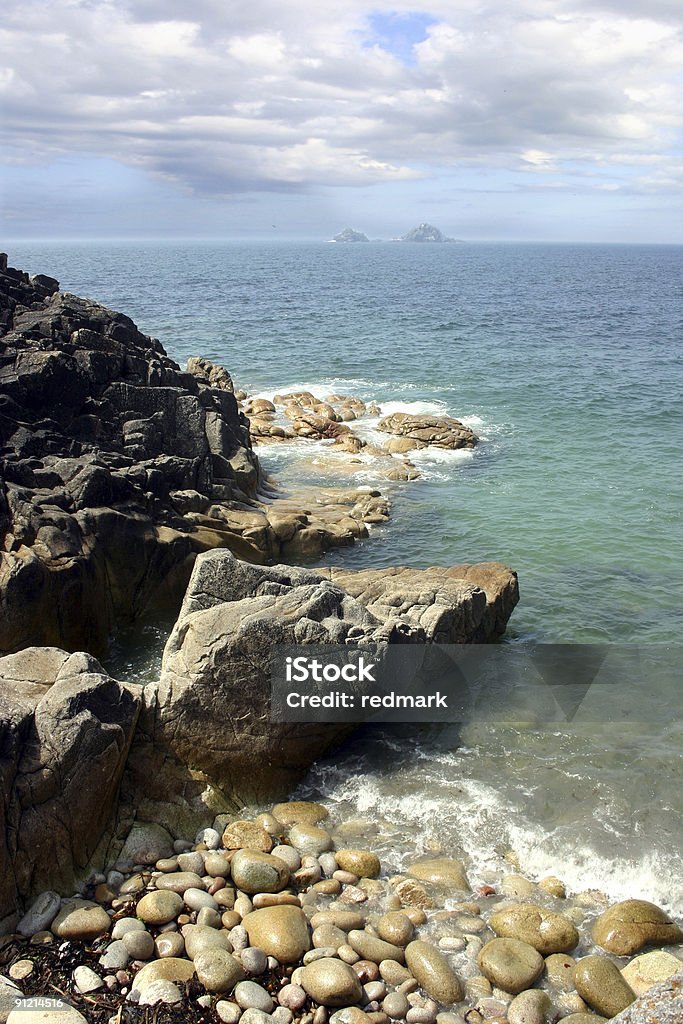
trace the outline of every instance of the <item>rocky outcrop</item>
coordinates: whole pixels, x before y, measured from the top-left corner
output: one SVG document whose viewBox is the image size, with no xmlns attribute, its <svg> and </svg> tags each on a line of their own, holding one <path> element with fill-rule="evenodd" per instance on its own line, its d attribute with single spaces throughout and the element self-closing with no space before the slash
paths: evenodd
<svg viewBox="0 0 683 1024">
<path fill-rule="evenodd" d="M 418 449 L 430 446 L 449 449 L 472 448 L 478 443 L 478 436 L 460 421 L 450 416 L 416 415 L 405 413 L 395 413 L 380 420 L 377 426 L 377 430 L 396 435 L 405 441 L 402 450 Z"/>
<path fill-rule="evenodd" d="M 516 575 L 494 563 L 481 569 L 489 591 L 452 574 L 458 570 L 310 571 L 283 566 L 259 567 L 238 561 L 228 551 L 214 551 L 198 557 L 179 618 L 165 648 L 160 682 L 145 688 L 145 710 L 130 762 L 129 798 L 145 818 L 160 821 L 176 832 L 224 809 L 284 794 L 312 762 L 349 731 L 349 724 L 279 724 L 270 719 L 270 658 L 275 644 L 317 644 L 460 643 L 487 640 L 497 636 L 517 600 Z"/>
<path fill-rule="evenodd" d="M 44 889 L 68 889 L 76 875 L 86 867 L 110 825 L 121 778 L 139 712 L 140 698 L 130 689 L 110 678 L 92 656 L 68 653 L 54 648 L 32 648 L 0 659 L 0 816 L 2 820 L 0 855 L 0 934 L 14 923 L 25 898 Z"/>
<path fill-rule="evenodd" d="M 455 240 L 443 235 L 441 231 L 433 225 L 423 222 L 403 235 L 400 240 L 404 242 L 419 243 L 440 243 L 451 242 Z"/>
<path fill-rule="evenodd" d="M 340 243 L 365 243 L 369 242 L 368 237 L 363 233 L 347 227 L 333 237 L 332 241 Z"/>
</svg>

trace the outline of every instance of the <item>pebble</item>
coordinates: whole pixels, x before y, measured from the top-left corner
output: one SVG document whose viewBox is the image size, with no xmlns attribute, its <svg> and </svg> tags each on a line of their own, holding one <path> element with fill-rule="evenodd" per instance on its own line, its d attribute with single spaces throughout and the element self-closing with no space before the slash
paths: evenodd
<svg viewBox="0 0 683 1024">
<path fill-rule="evenodd" d="M 172 1005 L 181 1002 L 183 997 L 177 985 L 171 981 L 160 979 L 147 986 L 140 996 L 139 1005 L 155 1005 L 159 1003 Z"/>
<path fill-rule="evenodd" d="M 658 949 L 635 958 L 621 970 L 621 975 L 637 996 L 643 995 L 654 985 L 667 980 L 673 975 L 683 970 L 683 962 L 675 956 L 667 952 Z"/>
<path fill-rule="evenodd" d="M 146 931 L 145 924 L 137 918 L 127 917 L 123 917 L 114 923 L 111 934 L 114 940 L 122 939 L 126 933 L 134 931 Z"/>
<path fill-rule="evenodd" d="M 182 897 L 175 891 L 156 890 L 148 893 L 138 902 L 136 909 L 137 916 L 146 924 L 155 926 L 162 925 L 171 921 L 179 915 L 183 907 Z"/>
<path fill-rule="evenodd" d="M 221 925 L 229 931 L 235 927 L 240 925 L 242 919 L 238 913 L 230 910 L 231 911 L 225 911 L 221 916 Z"/>
<path fill-rule="evenodd" d="M 378 964 L 384 960 L 391 959 L 403 964 L 405 957 L 405 952 L 403 948 L 372 935 L 365 931 L 355 929 L 348 932 L 348 943 L 360 956 Z"/>
<path fill-rule="evenodd" d="M 195 888 L 203 891 L 205 887 L 201 877 L 198 873 L 190 871 L 182 871 L 161 875 L 155 879 L 157 890 L 165 891 L 166 890 L 174 892 L 181 895 L 187 890 Z"/>
<path fill-rule="evenodd" d="M 399 992 L 392 992 L 385 997 L 382 1003 L 382 1009 L 392 1020 L 404 1020 L 410 1008 L 406 994 Z"/>
<path fill-rule="evenodd" d="M 195 838 L 195 844 L 203 843 L 208 850 L 215 850 L 219 848 L 221 840 L 220 832 L 213 828 L 206 828 L 199 831 Z"/>
<path fill-rule="evenodd" d="M 279 823 L 286 826 L 301 823 L 317 824 L 328 817 L 328 810 L 319 803 L 304 801 L 290 801 L 276 804 L 272 809 L 272 814 Z"/>
<path fill-rule="evenodd" d="M 293 906 L 280 906 L 256 910 L 246 916 L 243 923 L 249 938 L 250 945 L 258 947 L 270 956 L 274 956 L 279 962 L 288 964 L 297 962 L 311 947 L 308 925 L 303 910 Z"/>
<path fill-rule="evenodd" d="M 226 1024 L 237 1024 L 242 1014 L 242 1009 L 233 1003 L 223 1000 L 219 1000 L 215 1005 L 215 1010 L 220 1020 Z"/>
<path fill-rule="evenodd" d="M 535 895 L 537 891 L 536 886 L 532 882 L 521 875 L 517 874 L 510 874 L 503 877 L 500 884 L 500 892 L 504 895 L 512 897 L 526 897 Z"/>
<path fill-rule="evenodd" d="M 278 1006 L 271 1012 L 271 1020 L 276 1022 L 276 1024 L 292 1024 L 294 1017 L 293 1011 L 283 1006 Z M 317 1009 L 325 1009 L 320 1007 Z"/>
<path fill-rule="evenodd" d="M 578 962 L 574 972 L 574 982 L 577 991 L 590 1007 L 607 1018 L 614 1017 L 632 1003 L 636 995 L 624 979 L 615 963 L 606 957 L 598 955 L 589 955 Z"/>
<path fill-rule="evenodd" d="M 282 824 L 272 813 L 260 813 L 254 819 L 255 823 L 266 830 L 270 835 L 279 835 L 283 832 Z"/>
<path fill-rule="evenodd" d="M 267 970 L 267 957 L 263 950 L 256 947 L 250 946 L 243 949 L 239 958 L 246 972 L 252 975 L 261 975 Z"/>
<path fill-rule="evenodd" d="M 378 965 L 375 962 L 367 960 L 359 960 L 351 966 L 362 984 L 376 980 L 380 977 Z"/>
<path fill-rule="evenodd" d="M 301 985 L 309 996 L 317 1002 L 325 1006 L 342 1007 L 358 1002 L 362 994 L 361 982 L 351 967 L 339 960 L 331 958 L 323 958 L 303 968 L 300 973 Z"/>
<path fill-rule="evenodd" d="M 322 958 L 331 957 L 335 957 L 337 952 L 334 946 L 328 946 L 314 949 L 307 952 L 303 957 L 303 964 L 306 965 Z"/>
<path fill-rule="evenodd" d="M 411 877 L 420 881 L 429 882 L 442 889 L 450 891 L 459 891 L 470 892 L 471 888 L 463 865 L 461 861 L 449 858 L 435 858 L 411 864 L 407 872 Z"/>
<path fill-rule="evenodd" d="M 396 884 L 395 891 L 402 903 L 406 907 L 414 907 L 422 909 L 428 909 L 434 907 L 434 902 L 423 885 L 412 879 L 404 879 Z"/>
<path fill-rule="evenodd" d="M 82 994 L 86 994 L 103 988 L 104 984 L 101 977 L 89 967 L 85 966 L 79 966 L 73 970 L 73 979 L 76 989 Z"/>
<path fill-rule="evenodd" d="M 194 958 L 194 969 L 201 984 L 210 992 L 227 992 L 232 990 L 236 983 L 244 979 L 244 972 L 240 963 L 232 954 L 221 948 L 210 948 L 201 952 Z"/>
<path fill-rule="evenodd" d="M 297 871 L 301 866 L 301 858 L 297 850 L 293 846 L 285 845 L 276 845 L 271 852 L 272 856 L 278 857 L 285 863 L 291 872 Z"/>
<path fill-rule="evenodd" d="M 433 1010 L 422 1007 L 415 1006 L 410 1008 L 406 1016 L 406 1021 L 410 1024 L 434 1024 L 436 1018 L 436 1014 Z"/>
<path fill-rule="evenodd" d="M 257 1008 L 254 1007 L 244 1010 L 240 1019 L 245 1024 L 271 1024 L 271 1020 L 270 1016 Z"/>
<path fill-rule="evenodd" d="M 394 945 L 405 946 L 410 942 L 414 935 L 414 927 L 407 915 L 401 912 L 391 912 L 380 917 L 377 923 L 377 931 L 380 938 Z"/>
<path fill-rule="evenodd" d="M 251 1008 L 258 1009 L 265 1013 L 270 1014 L 274 1007 L 273 1000 L 265 988 L 253 981 L 246 980 L 238 983 L 234 989 L 233 997 L 237 1003 L 241 1008 L 246 1010 Z"/>
<path fill-rule="evenodd" d="M 186 906 L 191 910 L 198 911 L 204 908 L 208 908 L 218 912 L 219 905 L 209 893 L 202 889 L 196 888 L 187 888 L 183 894 L 183 900 Z"/>
<path fill-rule="evenodd" d="M 423 990 L 440 1003 L 447 1004 L 458 1002 L 463 998 L 463 986 L 444 955 L 433 944 L 417 939 L 407 945 L 405 952 L 406 965 Z"/>
<path fill-rule="evenodd" d="M 142 993 L 148 985 L 159 980 L 166 980 L 178 983 L 183 983 L 191 979 L 195 972 L 194 964 L 185 958 L 167 957 L 147 963 L 134 977 L 132 990 Z"/>
<path fill-rule="evenodd" d="M 175 958 L 182 957 L 185 951 L 185 945 L 183 936 L 177 932 L 169 932 L 158 935 L 154 942 L 156 955 L 160 958 L 165 958 L 170 957 Z"/>
<path fill-rule="evenodd" d="M 34 972 L 34 962 L 28 959 L 22 959 L 12 964 L 8 971 L 9 976 L 12 981 L 21 981 L 27 979 Z"/>
<path fill-rule="evenodd" d="M 248 914 L 254 909 L 252 902 L 248 896 L 241 891 L 234 901 L 234 905 L 233 908 L 235 912 L 239 914 L 240 918 L 244 918 Z"/>
<path fill-rule="evenodd" d="M 251 851 L 258 851 L 267 854 L 272 850 L 273 842 L 267 831 L 252 820 L 238 820 L 229 824 L 223 832 L 222 843 L 226 850 L 234 850 L 247 849 Z"/>
<path fill-rule="evenodd" d="M 155 867 L 156 870 L 164 873 L 170 872 L 174 872 L 178 870 L 178 857 L 173 857 L 171 858 L 163 858 L 156 862 Z M 120 884 L 122 884 L 123 880 L 122 876 Z"/>
<path fill-rule="evenodd" d="M 595 920 L 592 930 L 593 941 L 608 951 L 619 956 L 632 955 L 648 944 L 659 945 L 679 943 L 683 941 L 683 931 L 673 923 L 663 910 L 654 904 L 640 900 L 627 900 L 612 906 Z"/>
<path fill-rule="evenodd" d="M 387 989 L 384 982 L 375 980 L 366 983 L 363 987 L 364 996 L 367 1002 L 380 1001 L 387 995 Z"/>
<path fill-rule="evenodd" d="M 278 1001 L 280 1005 L 289 1009 L 295 1013 L 302 1009 L 306 1001 L 306 993 L 302 986 L 289 983 L 283 986 L 278 995 Z"/>
<path fill-rule="evenodd" d="M 359 956 L 347 942 L 337 948 L 337 956 L 348 964 L 352 965 L 356 963 L 360 960 Z"/>
<path fill-rule="evenodd" d="M 365 925 L 365 919 L 362 914 L 354 911 L 346 910 L 329 910 L 315 913 L 311 918 L 310 924 L 314 930 L 322 925 L 330 924 L 347 932 L 356 929 L 362 929 Z"/>
<path fill-rule="evenodd" d="M 317 858 L 322 854 L 330 851 L 333 845 L 332 837 L 327 830 L 311 824 L 300 823 L 292 826 L 289 833 L 290 843 L 302 854 L 312 855 Z"/>
<path fill-rule="evenodd" d="M 126 935 L 143 934 L 149 933 L 132 931 L 124 934 L 124 939 L 117 939 L 109 944 L 104 952 L 99 959 L 99 964 L 106 969 L 115 971 L 125 968 L 132 956 L 124 940 Z"/>
<path fill-rule="evenodd" d="M 331 878 L 323 879 L 313 884 L 313 891 L 327 895 L 338 895 L 342 890 L 342 885 L 337 879 Z"/>
<path fill-rule="evenodd" d="M 219 949 L 228 953 L 233 953 L 233 947 L 228 932 L 201 925 L 187 925 L 183 933 L 186 954 L 190 960 L 195 960 L 200 953 L 215 949 Z"/>
<path fill-rule="evenodd" d="M 250 895 L 263 892 L 273 893 L 282 890 L 288 884 L 290 872 L 286 865 L 282 860 L 267 853 L 248 849 L 238 849 L 231 862 L 231 873 L 236 886 L 244 892 Z"/>
<path fill-rule="evenodd" d="M 343 930 L 332 924 L 323 924 L 316 928 L 312 934 L 312 940 L 314 947 L 318 948 L 327 947 L 333 947 L 335 951 L 342 945 L 346 944 L 347 940 L 347 935 Z"/>
<path fill-rule="evenodd" d="M 332 852 L 325 852 L 320 855 L 319 860 L 320 865 L 325 875 L 331 877 L 338 866 L 335 854 Z"/>
<path fill-rule="evenodd" d="M 392 959 L 380 961 L 379 967 L 379 971 L 382 978 L 390 985 L 398 986 L 412 977 L 409 970 L 403 965 Z"/>
<path fill-rule="evenodd" d="M 208 906 L 200 907 L 195 920 L 197 924 L 217 929 L 222 928 L 222 918 L 220 913 L 216 910 Z"/>
<path fill-rule="evenodd" d="M 137 930 L 127 932 L 121 940 L 125 949 L 131 958 L 138 960 L 149 960 L 154 954 L 155 947 L 153 935 L 146 931 Z M 125 966 L 125 964 L 121 964 L 116 967 Z"/>
<path fill-rule="evenodd" d="M 576 960 L 572 957 L 566 954 L 552 954 L 546 958 L 545 962 L 547 978 L 552 986 L 562 992 L 572 991 L 574 988 L 573 973 L 576 966 Z"/>
<path fill-rule="evenodd" d="M 351 872 L 337 868 L 333 873 L 333 879 L 343 885 L 356 886 L 359 881 L 359 876 Z"/>
<path fill-rule="evenodd" d="M 205 859 L 201 852 L 197 851 L 181 853 L 177 858 L 178 873 L 186 873 L 195 874 L 201 877 L 205 872 Z"/>
<path fill-rule="evenodd" d="M 526 942 L 512 938 L 496 938 L 484 945 L 478 956 L 478 961 L 481 971 L 487 979 L 507 992 L 516 994 L 532 985 L 544 970 L 544 960 L 538 951 Z"/>
<path fill-rule="evenodd" d="M 279 906 L 286 905 L 301 906 L 300 898 L 290 892 L 281 892 L 276 894 L 263 893 L 255 894 L 252 901 L 252 905 L 254 909 L 261 909 L 265 907 Z"/>
<path fill-rule="evenodd" d="M 501 1016 L 507 1016 L 508 1024 L 548 1024 L 555 1019 L 553 1005 L 547 993 L 538 989 L 529 989 L 516 996 L 506 1009 L 503 1003 Z"/>
<path fill-rule="evenodd" d="M 543 907 L 532 904 L 513 904 L 492 915 L 489 921 L 490 928 L 500 937 L 518 939 L 529 944 L 544 956 L 554 953 L 569 952 L 576 947 L 579 941 L 579 934 L 573 923 L 567 918 Z"/>
<path fill-rule="evenodd" d="M 229 937 L 235 951 L 241 951 L 245 949 L 249 946 L 249 937 L 245 928 L 241 925 L 237 925 L 229 931 Z"/>
<path fill-rule="evenodd" d="M 27 938 L 38 932 L 48 929 L 59 912 L 61 904 L 61 898 L 56 892 L 47 890 L 38 895 L 31 905 L 28 911 L 19 921 L 16 930 L 22 936 Z"/>
<path fill-rule="evenodd" d="M 91 940 L 107 933 L 111 926 L 111 919 L 104 909 L 91 901 L 75 899 L 64 904 L 52 922 L 51 929 L 56 936 L 66 939 Z"/>
<path fill-rule="evenodd" d="M 538 887 L 545 892 L 559 899 L 566 899 L 566 888 L 563 882 L 555 876 L 546 876 L 538 882 Z"/>
<path fill-rule="evenodd" d="M 204 857 L 204 869 L 206 874 L 212 877 L 220 877 L 224 879 L 228 877 L 230 872 L 230 862 L 226 856 L 216 851 L 208 851 Z"/>
</svg>

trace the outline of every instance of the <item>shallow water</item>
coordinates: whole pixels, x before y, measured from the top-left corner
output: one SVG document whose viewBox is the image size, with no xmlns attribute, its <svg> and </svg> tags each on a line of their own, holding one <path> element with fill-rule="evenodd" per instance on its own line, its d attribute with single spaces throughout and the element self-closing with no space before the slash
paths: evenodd
<svg viewBox="0 0 683 1024">
<path fill-rule="evenodd" d="M 683 476 L 680 472 L 683 425 L 682 247 L 502 245 L 425 246 L 233 245 L 172 244 L 48 245 L 12 245 L 9 263 L 59 277 L 64 289 L 94 297 L 129 314 L 180 362 L 196 353 L 226 364 L 238 384 L 253 393 L 308 388 L 380 401 L 384 412 L 400 409 L 449 412 L 472 426 L 483 440 L 474 453 L 418 453 L 422 480 L 381 487 L 392 496 L 392 520 L 354 548 L 333 552 L 326 561 L 358 566 L 404 563 L 420 566 L 498 559 L 518 569 L 522 599 L 509 627 L 507 640 L 672 645 L 683 635 Z M 665 680 L 669 724 L 644 723 L 635 700 L 632 724 L 615 730 L 608 718 L 582 727 L 514 726 L 477 722 L 457 731 L 369 733 L 331 763 L 317 766 L 301 791 L 320 793 L 341 808 L 389 815 L 419 846 L 436 829 L 447 848 L 461 848 L 474 865 L 497 865 L 508 846 L 517 851 L 524 869 L 537 876 L 552 870 L 574 888 L 603 887 L 611 896 L 640 895 L 682 908 L 680 853 L 683 843 L 681 688 L 677 680 Z M 164 625 L 129 636 L 113 663 L 118 672 L 139 678 L 154 676 Z M 307 478 L 295 446 L 261 447 L 262 463 L 285 484 Z M 642 677 L 643 703 L 661 682 L 656 663 Z M 356 482 L 375 485 L 374 466 L 360 467 Z"/>
</svg>

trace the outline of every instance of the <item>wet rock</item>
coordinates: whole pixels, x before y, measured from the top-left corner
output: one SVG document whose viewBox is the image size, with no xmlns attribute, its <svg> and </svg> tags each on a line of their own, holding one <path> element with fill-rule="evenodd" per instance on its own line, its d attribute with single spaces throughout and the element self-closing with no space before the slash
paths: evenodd
<svg viewBox="0 0 683 1024">
<path fill-rule="evenodd" d="M 414 935 L 414 927 L 408 916 L 400 912 L 391 912 L 382 916 L 377 923 L 377 929 L 379 937 L 394 945 L 403 946 L 407 945 Z"/>
<path fill-rule="evenodd" d="M 269 956 L 273 956 L 281 963 L 295 963 L 310 949 L 311 941 L 306 917 L 300 908 L 285 905 L 279 907 L 265 908 L 254 911 L 244 918 L 243 924 L 248 934 L 250 944 L 259 948 Z"/>
<path fill-rule="evenodd" d="M 330 958 L 322 958 L 307 966 L 301 970 L 300 984 L 311 998 L 322 1005 L 336 1007 L 348 1006 L 359 1001 L 362 995 L 361 983 L 353 969 L 339 960 Z"/>
<path fill-rule="evenodd" d="M 393 960 L 403 964 L 405 958 L 405 950 L 401 947 L 387 942 L 375 936 L 364 930 L 351 930 L 348 934 L 348 943 L 360 956 L 377 964 L 385 960 Z"/>
<path fill-rule="evenodd" d="M 543 955 L 570 951 L 575 948 L 579 940 L 578 931 L 568 918 L 542 907 L 531 904 L 515 904 L 502 910 L 491 916 L 488 924 L 498 936 L 505 938 L 517 938 L 531 945 Z"/>
<path fill-rule="evenodd" d="M 470 892 L 471 890 L 463 865 L 460 861 L 448 858 L 436 858 L 411 864 L 407 870 L 410 876 L 419 880 L 429 882 L 440 888 L 449 890 Z"/>
<path fill-rule="evenodd" d="M 299 853 L 317 856 L 332 849 L 333 844 L 331 835 L 326 830 L 313 825 L 303 823 L 292 826 L 289 836 L 290 841 Z"/>
<path fill-rule="evenodd" d="M 626 900 L 611 907 L 597 918 L 592 929 L 592 935 L 594 942 L 610 952 L 620 956 L 631 955 L 647 945 L 663 945 L 683 942 L 683 932 L 668 916 L 661 908 L 649 902 L 640 900 Z"/>
<path fill-rule="evenodd" d="M 383 418 L 377 424 L 376 429 L 415 441 L 417 447 L 433 446 L 447 449 L 474 448 L 478 441 L 476 434 L 457 419 L 447 416 L 415 415 L 399 412 Z"/>
<path fill-rule="evenodd" d="M 448 1004 L 460 1001 L 464 994 L 463 986 L 444 955 L 432 944 L 421 940 L 417 940 L 408 944 L 405 951 L 405 957 L 407 966 L 424 991 L 434 999 L 443 1004 Z"/>
<path fill-rule="evenodd" d="M 677 957 L 662 950 L 655 950 L 636 957 L 621 970 L 622 977 L 637 996 L 643 995 L 654 986 L 660 983 L 665 982 L 683 970 L 683 961 Z"/>
<path fill-rule="evenodd" d="M 484 945 L 478 956 L 478 962 L 483 975 L 495 985 L 507 992 L 516 994 L 529 987 L 540 977 L 544 968 L 544 960 L 538 951 L 526 942 L 512 938 L 496 938 Z"/>
<path fill-rule="evenodd" d="M 571 956 L 564 954 L 552 954 L 545 959 L 546 971 L 549 982 L 555 988 L 563 992 L 568 992 L 574 989 L 574 985 L 573 976 L 576 965 L 576 960 Z"/>
<path fill-rule="evenodd" d="M 346 848 L 337 850 L 335 855 L 338 866 L 343 870 L 348 871 L 359 877 L 376 878 L 380 873 L 380 862 L 378 857 L 373 853 L 367 850 Z"/>
<path fill-rule="evenodd" d="M 613 1024 L 679 1024 L 683 1019 L 683 970 L 667 981 L 659 983 L 634 1002 L 614 1019 Z"/>
<path fill-rule="evenodd" d="M 615 963 L 605 956 L 591 955 L 579 961 L 574 972 L 574 981 L 577 992 L 591 1008 L 608 1018 L 614 1017 L 634 1001 L 635 994 L 624 979 Z"/>
<path fill-rule="evenodd" d="M 228 850 L 237 850 L 245 848 L 270 854 L 273 846 L 273 842 L 267 831 L 252 821 L 238 820 L 229 824 L 224 831 L 222 838 L 223 846 Z"/>
<path fill-rule="evenodd" d="M 284 863 L 271 855 L 251 850 L 240 849 L 235 854 L 231 862 L 232 877 L 236 886 L 244 892 L 249 894 L 262 893 L 275 893 L 283 889 L 289 883 L 289 871 Z"/>
</svg>

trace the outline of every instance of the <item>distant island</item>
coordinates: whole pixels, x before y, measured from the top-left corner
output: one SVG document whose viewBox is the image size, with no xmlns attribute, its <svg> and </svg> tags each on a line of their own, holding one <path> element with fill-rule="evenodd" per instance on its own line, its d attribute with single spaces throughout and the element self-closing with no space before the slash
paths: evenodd
<svg viewBox="0 0 683 1024">
<path fill-rule="evenodd" d="M 330 241 L 342 243 L 369 243 L 369 238 L 363 233 L 348 227 L 333 237 Z"/>
<path fill-rule="evenodd" d="M 403 242 L 424 243 L 437 243 L 454 242 L 454 239 L 444 236 L 440 230 L 434 226 L 427 223 L 421 223 L 401 237 L 399 240 Z"/>
</svg>

